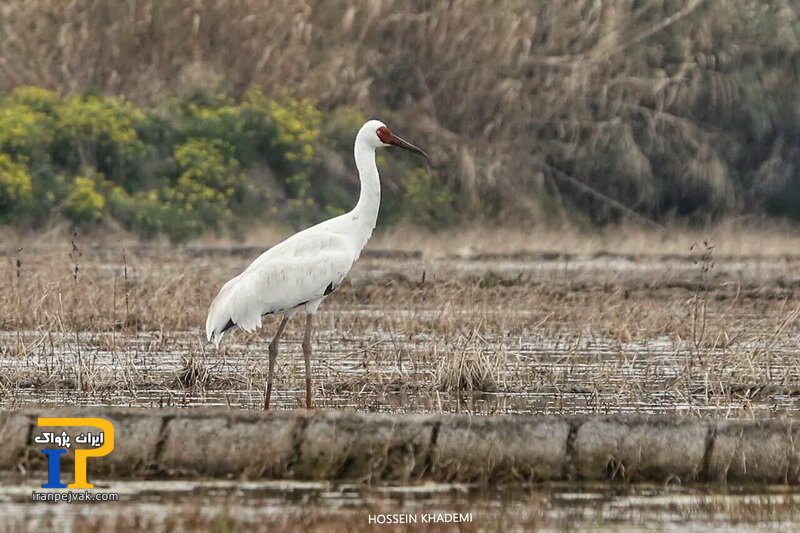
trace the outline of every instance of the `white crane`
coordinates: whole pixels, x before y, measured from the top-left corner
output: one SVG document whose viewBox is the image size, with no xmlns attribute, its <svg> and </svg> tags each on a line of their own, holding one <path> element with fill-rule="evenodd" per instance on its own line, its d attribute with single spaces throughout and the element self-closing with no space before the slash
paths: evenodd
<svg viewBox="0 0 800 533">
<path fill-rule="evenodd" d="M 306 381 L 306 408 L 312 409 L 311 376 L 311 335 L 313 318 L 322 300 L 341 284 L 369 239 L 376 224 L 380 201 L 380 184 L 375 154 L 377 147 L 394 145 L 426 157 L 423 151 L 392 133 L 383 123 L 377 120 L 370 120 L 361 127 L 356 136 L 354 151 L 361 187 L 358 203 L 350 212 L 323 222 L 297 233 L 269 249 L 252 262 L 243 272 L 226 283 L 211 303 L 206 324 L 207 338 L 218 346 L 225 332 L 235 327 L 251 332 L 260 327 L 262 317 L 277 313 L 283 316 L 276 333 L 269 345 L 269 363 L 265 394 L 264 409 L 269 409 L 275 362 L 277 357 L 279 340 L 289 319 L 302 308 L 306 313 L 305 331 L 302 345 L 305 361 Z"/>
</svg>

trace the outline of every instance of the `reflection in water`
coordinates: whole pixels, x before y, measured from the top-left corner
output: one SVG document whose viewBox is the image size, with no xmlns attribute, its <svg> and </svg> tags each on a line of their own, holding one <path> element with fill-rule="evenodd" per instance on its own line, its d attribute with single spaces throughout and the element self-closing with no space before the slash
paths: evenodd
<svg viewBox="0 0 800 533">
<path fill-rule="evenodd" d="M 123 504 L 43 504 L 30 502 L 31 484 L 4 484 L 0 492 L 0 522 L 11 526 L 17 520 L 33 520 L 43 524 L 68 528 L 81 520 L 118 519 L 117 515 L 134 515 L 149 523 L 172 520 L 184 511 L 213 518 L 224 511 L 240 524 L 264 525 L 273 520 L 304 517 L 314 512 L 330 521 L 366 526 L 369 516 L 381 513 L 429 514 L 434 513 L 471 513 L 474 525 L 525 529 L 538 527 L 565 528 L 600 527 L 622 529 L 659 524 L 659 530 L 698 529 L 717 527 L 740 531 L 767 530 L 780 524 L 790 529 L 800 526 L 800 490 L 783 487 L 740 487 L 660 485 L 557 484 L 511 485 L 490 488 L 464 485 L 434 484 L 370 487 L 358 484 L 339 484 L 316 482 L 158 481 L 121 482 L 113 481 L 97 482 L 98 489 L 118 492 Z"/>
</svg>

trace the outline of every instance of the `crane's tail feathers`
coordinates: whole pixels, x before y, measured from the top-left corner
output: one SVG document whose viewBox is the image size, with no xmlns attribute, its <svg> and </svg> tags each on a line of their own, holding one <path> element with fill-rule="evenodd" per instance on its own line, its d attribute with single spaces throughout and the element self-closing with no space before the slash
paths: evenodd
<svg viewBox="0 0 800 533">
<path fill-rule="evenodd" d="M 212 329 L 207 328 L 206 335 L 207 333 L 207 342 L 214 343 L 216 348 L 218 348 L 222 338 L 223 334 L 222 332 L 218 332 Z"/>
<path fill-rule="evenodd" d="M 230 290 L 238 278 L 237 276 L 226 283 L 211 303 L 206 322 L 206 334 L 208 342 L 214 342 L 218 348 L 224 333 L 236 325 L 231 316 L 231 311 L 227 301 Z"/>
<path fill-rule="evenodd" d="M 223 335 L 224 337 L 224 332 L 219 332 L 221 333 L 211 333 L 213 334 L 208 337 L 208 342 L 213 342 L 215 346 L 215 348 L 219 348 Z"/>
<path fill-rule="evenodd" d="M 228 330 L 237 327 L 247 332 L 252 332 L 258 329 L 261 325 L 260 316 L 255 320 L 249 320 L 242 323 L 235 323 L 232 319 L 228 319 L 224 325 L 220 324 L 215 325 L 210 319 L 207 323 L 206 330 L 207 342 L 213 342 L 217 348 L 218 348 L 224 335 Z"/>
<path fill-rule="evenodd" d="M 224 332 L 235 326 L 232 320 L 227 317 L 223 317 L 220 313 L 216 313 L 210 312 L 206 324 L 206 334 L 208 342 L 214 342 L 218 348 L 222 339 Z"/>
<path fill-rule="evenodd" d="M 214 327 L 211 322 L 207 323 L 206 334 L 207 332 L 207 342 L 213 342 L 217 348 L 218 348 L 225 333 L 230 329 L 237 326 L 230 318 L 224 326 L 218 327 Z"/>
</svg>

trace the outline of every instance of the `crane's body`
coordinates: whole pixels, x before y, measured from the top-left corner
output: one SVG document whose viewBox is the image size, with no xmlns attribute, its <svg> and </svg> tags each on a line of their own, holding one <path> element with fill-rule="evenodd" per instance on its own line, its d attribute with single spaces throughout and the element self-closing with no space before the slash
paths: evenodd
<svg viewBox="0 0 800 533">
<path fill-rule="evenodd" d="M 269 407 L 274 360 L 277 354 L 277 343 L 287 322 L 297 311 L 303 310 L 307 313 L 306 331 L 303 346 L 306 359 L 307 407 L 311 407 L 310 382 L 310 341 L 311 319 L 322 300 L 340 285 L 361 253 L 375 228 L 380 202 L 380 184 L 374 149 L 380 146 L 394 145 L 425 155 L 421 150 L 393 135 L 383 123 L 373 120 L 364 124 L 356 136 L 354 153 L 361 184 L 361 191 L 357 205 L 349 212 L 301 231 L 269 249 L 252 262 L 243 272 L 226 283 L 211 304 L 206 324 L 207 338 L 218 346 L 226 332 L 237 327 L 249 332 L 259 328 L 264 316 L 275 314 L 284 315 L 277 334 L 270 345 L 270 365 L 266 390 L 265 409 Z"/>
<path fill-rule="evenodd" d="M 240 274 L 226 283 L 212 303 L 205 328 L 209 339 L 219 345 L 225 332 L 236 326 L 246 331 L 252 331 L 260 327 L 262 317 L 273 314 L 292 315 L 303 308 L 313 314 L 322 300 L 342 282 L 361 252 L 363 245 L 359 246 L 359 240 L 352 238 L 353 229 L 364 235 L 364 245 L 374 227 L 360 225 L 354 215 L 349 213 L 314 226 L 294 235 L 269 249 L 256 259 Z"/>
</svg>

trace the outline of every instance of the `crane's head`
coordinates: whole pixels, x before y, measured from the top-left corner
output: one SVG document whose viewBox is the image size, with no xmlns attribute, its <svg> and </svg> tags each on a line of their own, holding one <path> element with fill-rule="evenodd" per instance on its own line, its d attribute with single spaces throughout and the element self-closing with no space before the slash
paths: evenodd
<svg viewBox="0 0 800 533">
<path fill-rule="evenodd" d="M 428 156 L 424 151 L 396 135 L 383 123 L 377 120 L 370 120 L 363 125 L 358 134 L 357 139 L 364 139 L 368 144 L 374 148 L 385 146 L 396 146 L 417 154 L 427 158 Z"/>
</svg>

